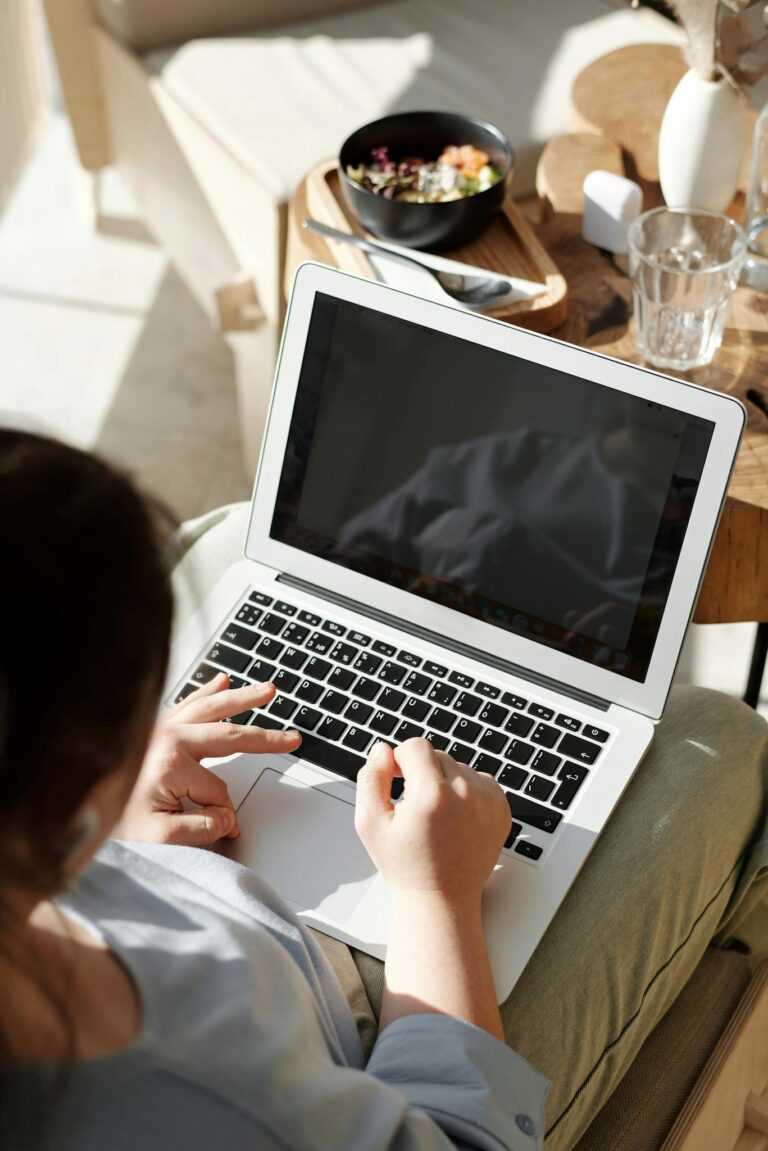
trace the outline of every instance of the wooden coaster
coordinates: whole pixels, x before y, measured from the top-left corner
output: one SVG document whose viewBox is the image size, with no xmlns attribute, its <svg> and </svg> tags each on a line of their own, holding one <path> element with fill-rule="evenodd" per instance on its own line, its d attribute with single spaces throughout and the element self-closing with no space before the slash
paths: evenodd
<svg viewBox="0 0 768 1151">
<path fill-rule="evenodd" d="M 575 133 L 554 138 L 544 148 L 536 171 L 536 188 L 546 213 L 573 213 L 581 215 L 584 209 L 583 184 L 585 178 L 591 171 L 602 169 L 624 177 L 625 170 L 620 147 L 611 140 L 593 133 Z"/>
</svg>

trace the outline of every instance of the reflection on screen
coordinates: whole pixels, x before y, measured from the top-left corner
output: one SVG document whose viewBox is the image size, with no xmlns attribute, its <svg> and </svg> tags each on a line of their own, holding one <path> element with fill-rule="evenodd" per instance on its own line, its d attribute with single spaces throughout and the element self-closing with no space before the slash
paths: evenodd
<svg viewBox="0 0 768 1151">
<path fill-rule="evenodd" d="M 713 424 L 657 404 L 330 297 L 318 295 L 313 312 L 271 532 L 273 538 L 637 680 L 645 677 L 711 438 Z"/>
</svg>

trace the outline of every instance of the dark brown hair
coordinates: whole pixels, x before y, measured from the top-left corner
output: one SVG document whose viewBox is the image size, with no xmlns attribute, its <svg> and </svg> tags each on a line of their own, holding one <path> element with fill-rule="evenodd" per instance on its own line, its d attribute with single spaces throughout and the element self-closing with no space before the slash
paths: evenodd
<svg viewBox="0 0 768 1151">
<path fill-rule="evenodd" d="M 60 885 L 66 830 L 96 780 L 118 769 L 145 736 L 166 670 L 172 614 L 172 593 L 162 547 L 168 524 L 123 474 L 94 456 L 40 435 L 0 429 L 0 797 L 0 883 L 22 884 L 47 895 Z M 20 959 L 9 953 L 8 919 L 0 891 L 0 947 L 8 959 Z M 11 1055 L 0 1024 L 0 1060 Z"/>
</svg>

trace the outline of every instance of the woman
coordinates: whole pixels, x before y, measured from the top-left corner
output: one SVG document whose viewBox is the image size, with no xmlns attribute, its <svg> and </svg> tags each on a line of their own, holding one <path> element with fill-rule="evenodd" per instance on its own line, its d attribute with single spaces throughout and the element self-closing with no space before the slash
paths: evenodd
<svg viewBox="0 0 768 1151">
<path fill-rule="evenodd" d="M 643 768 L 564 906 L 499 1016 L 479 920 L 481 891 L 509 828 L 508 808 L 497 785 L 415 741 L 371 756 L 357 788 L 357 829 L 392 891 L 393 920 L 383 988 L 377 962 L 331 946 L 352 997 L 380 998 L 378 1036 L 365 1069 L 358 1029 L 341 987 L 314 938 L 252 873 L 203 848 L 238 832 L 225 784 L 200 766 L 201 758 L 241 751 L 292 751 L 301 743 L 298 734 L 224 725 L 219 720 L 272 698 L 271 684 L 230 691 L 225 677 L 206 686 L 153 727 L 167 660 L 172 598 L 155 519 L 126 480 L 92 457 L 39 437 L 0 431 L 0 500 L 5 544 L 0 555 L 0 759 L 3 794 L 0 864 L 3 1146 L 73 1148 L 343 1148 L 534 1147 L 542 1143 L 547 1080 L 501 1040 L 532 1054 L 553 1080 L 547 1147 L 569 1148 L 631 1061 L 634 1050 L 681 987 L 716 929 L 732 934 L 742 908 L 762 892 L 758 857 L 747 854 L 760 826 L 766 756 L 765 724 L 740 705 L 694 694 L 674 704 Z M 388 800 L 391 778 L 400 770 L 407 781 L 405 799 L 393 810 Z M 735 813 L 715 824 L 700 796 L 715 806 L 726 796 Z"/>
</svg>

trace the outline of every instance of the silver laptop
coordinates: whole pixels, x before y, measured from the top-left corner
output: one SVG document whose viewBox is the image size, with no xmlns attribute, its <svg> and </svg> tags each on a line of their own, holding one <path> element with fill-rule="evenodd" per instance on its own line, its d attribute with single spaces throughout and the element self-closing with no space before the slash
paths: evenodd
<svg viewBox="0 0 768 1151">
<path fill-rule="evenodd" d="M 387 952 L 388 892 L 354 833 L 355 777 L 374 741 L 422 736 L 477 770 L 492 774 L 506 791 L 514 825 L 484 894 L 484 918 L 498 996 L 503 1001 L 520 975 L 639 764 L 661 716 L 711 545 L 744 423 L 744 408 L 733 398 L 312 263 L 298 270 L 282 342 L 243 558 L 220 581 L 174 647 L 167 699 L 169 705 L 225 669 L 235 684 L 272 679 L 279 693 L 265 711 L 233 716 L 233 722 L 299 728 L 304 738 L 297 756 L 238 756 L 214 765 L 229 784 L 241 827 L 237 856 L 277 889 L 307 923 L 380 958 Z"/>
</svg>

